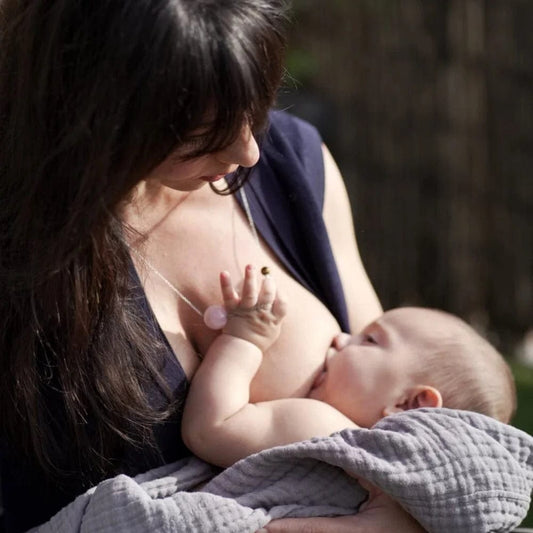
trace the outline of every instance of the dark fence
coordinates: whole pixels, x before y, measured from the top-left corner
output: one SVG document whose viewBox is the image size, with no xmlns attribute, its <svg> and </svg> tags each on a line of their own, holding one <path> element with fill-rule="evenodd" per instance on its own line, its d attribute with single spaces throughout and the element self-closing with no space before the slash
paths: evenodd
<svg viewBox="0 0 533 533">
<path fill-rule="evenodd" d="M 528 0 L 295 0 L 288 68 L 296 83 L 289 83 L 279 102 L 318 126 L 344 174 L 351 197 L 360 247 L 366 266 L 385 308 L 411 303 L 451 310 L 489 332 L 506 350 L 533 325 L 533 30 L 533 2 Z"/>
</svg>

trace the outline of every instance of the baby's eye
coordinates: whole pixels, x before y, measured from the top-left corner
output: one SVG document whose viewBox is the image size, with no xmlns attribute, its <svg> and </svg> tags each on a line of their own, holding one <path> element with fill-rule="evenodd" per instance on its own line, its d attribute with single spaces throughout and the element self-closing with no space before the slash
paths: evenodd
<svg viewBox="0 0 533 533">
<path fill-rule="evenodd" d="M 371 334 L 364 334 L 363 337 L 363 343 L 366 344 L 370 344 L 377 345 L 378 343 L 375 337 Z"/>
</svg>

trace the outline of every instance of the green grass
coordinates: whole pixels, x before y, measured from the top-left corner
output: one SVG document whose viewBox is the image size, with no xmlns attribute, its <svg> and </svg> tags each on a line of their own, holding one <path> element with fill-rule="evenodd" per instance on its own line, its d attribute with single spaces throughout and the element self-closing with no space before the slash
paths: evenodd
<svg viewBox="0 0 533 533">
<path fill-rule="evenodd" d="M 512 421 L 512 425 L 532 435 L 533 435 L 533 368 L 516 363 L 512 363 L 512 368 L 515 378 L 517 386 L 518 406 L 516 414 Z M 533 527 L 533 510 L 531 507 L 528 515 L 522 525 L 524 527 Z"/>
</svg>

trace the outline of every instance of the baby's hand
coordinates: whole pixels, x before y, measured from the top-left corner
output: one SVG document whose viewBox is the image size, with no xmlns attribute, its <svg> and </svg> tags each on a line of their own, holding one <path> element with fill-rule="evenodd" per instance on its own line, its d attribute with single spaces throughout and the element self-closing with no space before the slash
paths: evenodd
<svg viewBox="0 0 533 533">
<path fill-rule="evenodd" d="M 220 281 L 223 300 L 228 314 L 227 324 L 223 329 L 223 333 L 244 339 L 256 345 L 263 353 L 271 346 L 279 336 L 281 322 L 286 313 L 286 302 L 278 295 L 274 279 L 268 275 L 264 275 L 259 292 L 257 288 L 257 274 L 253 266 L 247 265 L 245 272 L 241 298 L 234 287 L 228 272 L 221 272 Z"/>
</svg>

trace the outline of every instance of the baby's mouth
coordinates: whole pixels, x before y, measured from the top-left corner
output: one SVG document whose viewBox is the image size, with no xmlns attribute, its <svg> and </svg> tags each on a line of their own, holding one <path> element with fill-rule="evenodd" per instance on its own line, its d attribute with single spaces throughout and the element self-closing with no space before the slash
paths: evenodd
<svg viewBox="0 0 533 533">
<path fill-rule="evenodd" d="M 324 381 L 326 377 L 327 373 L 326 371 L 322 370 L 317 376 L 311 388 L 311 392 L 315 390 L 320 387 L 320 386 Z"/>
<path fill-rule="evenodd" d="M 331 356 L 336 352 L 336 348 L 330 347 L 327 351 L 323 366 L 314 381 L 311 387 L 311 391 L 319 387 L 324 381 L 327 375 L 328 367 L 328 361 Z"/>
</svg>

